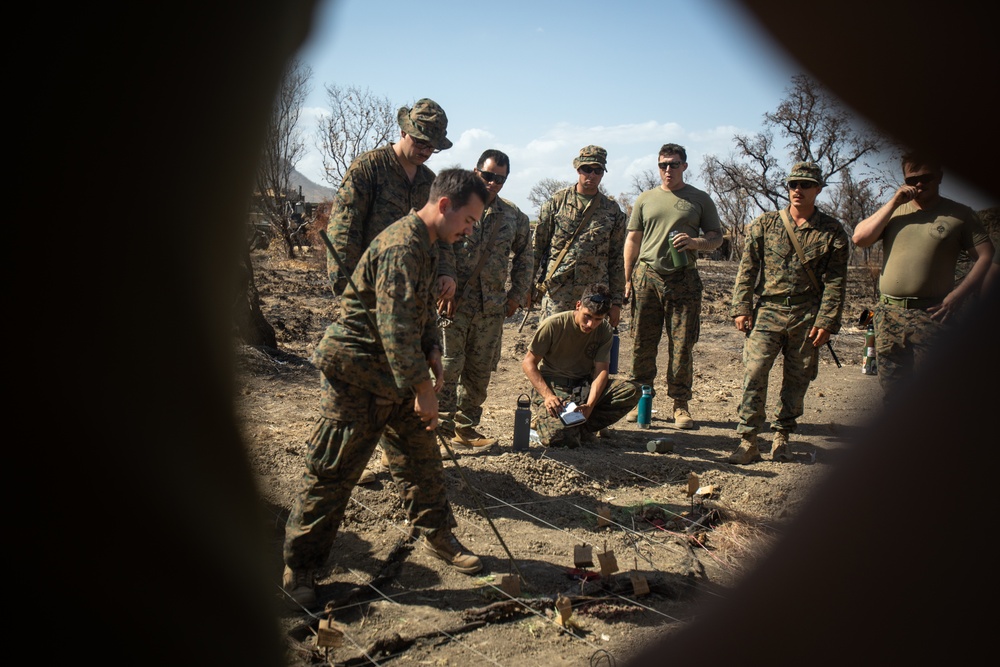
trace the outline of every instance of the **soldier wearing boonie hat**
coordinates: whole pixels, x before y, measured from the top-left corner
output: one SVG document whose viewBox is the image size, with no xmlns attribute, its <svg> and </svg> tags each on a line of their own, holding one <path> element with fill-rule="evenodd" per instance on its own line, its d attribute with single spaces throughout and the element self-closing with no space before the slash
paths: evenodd
<svg viewBox="0 0 1000 667">
<path fill-rule="evenodd" d="M 607 151 L 598 145 L 586 145 L 572 162 L 578 174 L 578 183 L 555 193 L 541 208 L 533 240 L 535 290 L 532 299 L 541 302 L 540 321 L 562 310 L 573 310 L 588 285 L 599 283 L 608 286 L 612 299 L 612 307 L 607 321 L 614 327 L 618 325 L 624 292 L 624 269 L 622 260 L 624 247 L 626 215 L 619 205 L 601 192 L 599 186 L 607 167 Z"/>
<path fill-rule="evenodd" d="M 446 136 L 448 119 L 443 109 L 435 102 L 427 98 L 421 98 L 410 108 L 403 106 L 397 110 L 397 120 L 401 131 L 421 141 L 430 143 L 436 151 L 450 149 L 453 144 Z"/>
<path fill-rule="evenodd" d="M 331 252 L 327 251 L 328 276 L 335 296 L 341 295 L 364 252 L 377 235 L 396 221 L 423 207 L 427 200 L 436 174 L 424 164 L 436 152 L 453 147 L 447 136 L 448 118 L 441 106 L 430 98 L 421 98 L 410 106 L 402 106 L 396 111 L 400 134 L 399 140 L 364 153 L 353 160 L 344 177 L 333 201 L 327 231 L 331 243 L 344 265 L 343 273 Z M 456 275 L 454 252 L 450 243 L 438 242 L 438 288 L 442 297 L 454 295 Z M 367 469 L 359 484 L 374 482 L 377 477 Z"/>
</svg>

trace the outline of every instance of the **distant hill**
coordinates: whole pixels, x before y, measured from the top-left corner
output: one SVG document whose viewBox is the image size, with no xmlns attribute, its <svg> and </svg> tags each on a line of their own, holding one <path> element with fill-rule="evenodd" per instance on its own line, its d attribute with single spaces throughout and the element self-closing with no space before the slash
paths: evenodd
<svg viewBox="0 0 1000 667">
<path fill-rule="evenodd" d="M 332 188 L 318 184 L 310 180 L 296 170 L 293 170 L 290 177 L 290 183 L 294 191 L 298 192 L 300 187 L 303 196 L 306 202 L 315 203 L 321 203 L 332 199 L 336 191 Z"/>
</svg>

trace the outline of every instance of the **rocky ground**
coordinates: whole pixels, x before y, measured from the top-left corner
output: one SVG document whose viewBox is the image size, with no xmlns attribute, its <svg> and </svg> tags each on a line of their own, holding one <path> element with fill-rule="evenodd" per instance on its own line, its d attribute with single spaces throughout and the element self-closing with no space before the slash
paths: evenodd
<svg viewBox="0 0 1000 667">
<path fill-rule="evenodd" d="M 851 433 L 881 406 L 878 378 L 862 374 L 863 331 L 855 325 L 862 309 L 873 307 L 870 271 L 852 268 L 844 330 L 833 340 L 842 368 L 823 349 L 819 377 L 810 387 L 799 431 L 793 437 L 797 460 L 734 466 L 724 460 L 735 445 L 736 409 L 741 395 L 743 337 L 726 316 L 736 264 L 700 260 L 705 293 L 701 339 L 695 349 L 694 430 L 676 431 L 669 420 L 667 398 L 656 399 L 651 429 L 621 422 L 607 438 L 593 439 L 576 450 L 548 450 L 533 442 L 528 452 L 514 452 L 511 445 L 516 398 L 531 389 L 519 366 L 537 321 L 532 314 L 520 333 L 521 312 L 506 322 L 501 360 L 492 380 L 481 429 L 499 444 L 445 465 L 449 494 L 459 525 L 457 537 L 484 560 L 484 571 L 473 577 L 454 572 L 406 541 L 408 526 L 388 473 L 373 459 L 376 483 L 356 489 L 318 591 L 324 608 L 317 613 L 289 609 L 280 620 L 287 634 L 290 665 L 420 664 L 575 665 L 620 663 L 647 643 L 684 625 L 702 599 L 723 595 L 767 551 L 787 521 L 849 446 Z M 332 318 L 332 302 L 320 258 L 307 252 L 299 260 L 284 260 L 276 248 L 256 251 L 253 258 L 264 311 L 279 336 L 278 352 L 241 347 L 238 406 L 252 464 L 272 521 L 275 596 L 280 598 L 281 540 L 319 402 L 319 379 L 308 357 Z M 330 618 L 340 633 L 331 647 L 317 645 L 317 630 Z M 627 315 L 622 322 L 621 367 L 627 371 L 630 348 Z M 645 445 L 654 438 L 668 439 L 673 451 L 654 454 Z M 780 381 L 780 359 L 772 374 L 772 388 Z"/>
</svg>

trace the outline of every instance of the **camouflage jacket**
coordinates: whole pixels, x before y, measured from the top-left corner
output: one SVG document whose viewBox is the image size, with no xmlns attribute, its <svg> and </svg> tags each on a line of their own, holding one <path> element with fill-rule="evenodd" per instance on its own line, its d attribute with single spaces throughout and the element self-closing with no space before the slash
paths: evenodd
<svg viewBox="0 0 1000 667">
<path fill-rule="evenodd" d="M 523 306 L 527 301 L 533 266 L 530 223 L 528 217 L 509 201 L 498 197 L 485 210 L 482 220 L 473 228 L 472 234 L 453 244 L 457 277 L 457 305 L 460 310 L 471 313 L 481 312 L 486 315 L 505 315 L 507 299 L 512 300 Z M 478 277 L 469 285 L 469 278 L 485 252 L 486 258 Z M 490 244 L 490 238 L 495 228 L 496 235 Z M 510 289 L 506 289 L 509 275 Z"/>
<path fill-rule="evenodd" d="M 336 378 L 386 398 L 401 402 L 413 396 L 411 387 L 431 377 L 426 357 L 434 346 L 440 347 L 439 331 L 436 325 L 436 284 L 438 264 L 438 245 L 431 242 L 427 227 L 414 212 L 389 227 L 374 239 L 362 256 L 352 277 L 358 292 L 347 286 L 340 300 L 340 318 L 329 326 L 313 354 L 312 361 L 328 378 Z M 374 335 L 365 307 L 378 323 L 378 335 Z"/>
<path fill-rule="evenodd" d="M 751 223 L 736 279 L 730 313 L 731 318 L 752 315 L 754 294 L 761 296 L 794 297 L 811 293 L 819 303 L 814 325 L 836 334 L 840 329 L 845 299 L 849 248 L 849 239 L 841 222 L 817 209 L 806 222 L 794 229 L 809 267 L 822 288 L 822 295 L 818 295 L 789 237 L 779 213 L 775 211 L 764 213 Z"/>
<path fill-rule="evenodd" d="M 556 301 L 578 300 L 586 286 L 592 283 L 602 283 L 608 286 L 615 305 L 621 305 L 624 297 L 624 246 L 627 222 L 625 213 L 616 202 L 598 193 L 593 204 L 597 207 L 588 224 L 573 241 L 568 251 L 554 273 L 546 281 L 548 292 Z M 579 226 L 585 210 L 584 200 L 576 195 L 575 185 L 556 192 L 542 207 L 533 240 L 533 276 L 538 283 L 550 272 L 563 248 Z"/>
<path fill-rule="evenodd" d="M 426 203 L 435 174 L 427 166 L 419 165 L 412 184 L 399 162 L 391 144 L 364 153 L 352 162 L 337 192 L 332 205 L 327 230 L 332 244 L 349 272 L 353 273 L 363 252 L 377 235 L 390 225 Z M 327 265 L 331 287 L 335 295 L 341 295 L 347 284 L 347 275 L 342 275 L 334 258 L 327 252 Z M 441 259 L 441 273 L 454 277 L 453 256 L 449 250 Z"/>
</svg>

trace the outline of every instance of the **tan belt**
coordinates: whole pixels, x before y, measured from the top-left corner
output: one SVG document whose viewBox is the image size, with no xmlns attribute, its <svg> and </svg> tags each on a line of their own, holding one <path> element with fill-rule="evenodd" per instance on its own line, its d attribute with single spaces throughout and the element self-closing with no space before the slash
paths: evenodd
<svg viewBox="0 0 1000 667">
<path fill-rule="evenodd" d="M 797 305 L 811 301 L 817 300 L 816 295 L 807 293 L 793 296 L 762 296 L 758 299 L 763 302 L 787 306 Z"/>
</svg>

